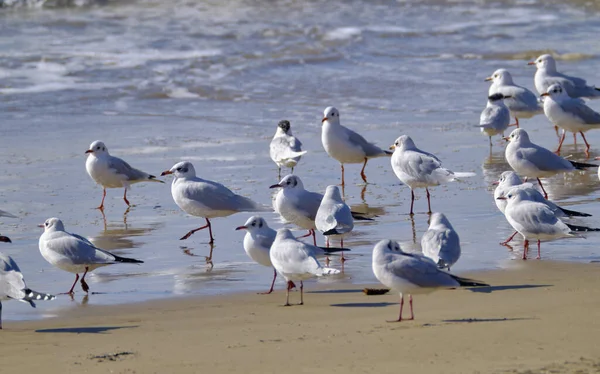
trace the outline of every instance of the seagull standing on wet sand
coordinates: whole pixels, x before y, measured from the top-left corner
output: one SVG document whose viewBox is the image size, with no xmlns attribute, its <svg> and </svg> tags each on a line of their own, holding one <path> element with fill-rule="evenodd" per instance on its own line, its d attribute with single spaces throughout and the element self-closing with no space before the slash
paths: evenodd
<svg viewBox="0 0 600 374">
<path fill-rule="evenodd" d="M 566 135 L 566 131 L 573 132 L 574 138 L 579 131 L 584 141 L 586 146 L 585 154 L 589 157 L 589 152 L 590 146 L 584 134 L 588 130 L 600 128 L 600 113 L 596 112 L 587 106 L 583 100 L 571 98 L 560 84 L 554 84 L 549 87 L 547 92 L 540 96 L 545 97 L 543 106 L 545 115 L 554 125 L 564 130 L 558 146 L 556 153 L 559 154 Z"/>
<path fill-rule="evenodd" d="M 489 77 L 484 80 L 492 82 L 488 92 L 489 96 L 499 93 L 509 98 L 505 99 L 504 103 L 509 110 L 511 115 L 515 118 L 515 125 L 519 128 L 519 118 L 530 118 L 543 112 L 543 110 L 536 95 L 526 88 L 515 84 L 511 75 L 506 69 L 498 69 Z"/>
<path fill-rule="evenodd" d="M 226 187 L 219 183 L 197 177 L 194 166 L 189 161 L 184 161 L 176 164 L 169 170 L 163 172 L 161 176 L 173 174 L 174 178 L 171 187 L 172 196 L 176 204 L 185 212 L 191 215 L 205 218 L 207 224 L 191 231 L 179 239 L 182 240 L 188 239 L 191 235 L 200 230 L 208 228 L 209 232 L 211 248 L 210 254 L 207 258 L 207 262 L 211 263 L 212 257 L 212 245 L 214 242 L 210 219 L 220 217 L 224 217 L 241 212 L 249 212 L 268 211 L 269 209 L 258 204 L 246 197 L 236 194 Z"/>
<path fill-rule="evenodd" d="M 349 163 L 363 163 L 361 174 L 363 181 L 367 184 L 367 179 L 364 172 L 367 162 L 371 158 L 390 156 L 392 153 L 384 150 L 371 143 L 367 142 L 361 135 L 340 124 L 340 113 L 335 107 L 327 107 L 324 111 L 324 115 L 322 121 L 322 133 L 321 138 L 323 146 L 329 156 L 340 162 L 342 174 L 342 180 L 341 185 L 345 186 L 344 173 L 344 164 Z"/>
<path fill-rule="evenodd" d="M 428 229 L 423 236 L 421 240 L 422 253 L 437 264 L 440 269 L 446 268 L 450 272 L 450 267 L 454 265 L 460 257 L 461 253 L 460 241 L 458 235 L 445 215 L 441 213 L 436 212 L 431 215 Z"/>
<path fill-rule="evenodd" d="M 338 187 L 330 184 L 327 188 L 317 212 L 315 219 L 316 229 L 320 231 L 326 238 L 328 247 L 330 237 L 334 238 L 339 237 L 342 249 L 344 246 L 343 237 L 354 229 L 354 221 L 350 207 L 343 200 Z M 342 261 L 345 261 L 343 253 L 342 254 Z"/>
<path fill-rule="evenodd" d="M 534 77 L 534 81 L 536 89 L 540 95 L 546 93 L 551 85 L 558 83 L 565 89 L 570 97 L 575 98 L 600 98 L 600 89 L 593 86 L 589 86 L 584 79 L 563 74 L 557 71 L 555 58 L 548 54 L 540 55 L 536 60 L 528 63 L 528 65 L 535 65 L 537 69 Z"/>
<path fill-rule="evenodd" d="M 285 306 L 290 306 L 289 299 L 289 291 L 295 287 L 294 281 L 300 281 L 300 301 L 299 305 L 303 305 L 303 280 L 328 274 L 334 274 L 339 273 L 339 270 L 323 267 L 321 265 L 316 258 L 315 253 L 320 252 L 320 248 L 304 243 L 296 239 L 289 229 L 282 228 L 278 230 L 270 251 L 270 258 L 273 265 L 279 274 L 285 278 L 287 282 L 286 301 Z"/>
<path fill-rule="evenodd" d="M 540 178 L 549 177 L 561 173 L 584 169 L 590 167 L 598 167 L 598 165 L 577 162 L 568 160 L 559 156 L 547 149 L 535 144 L 530 141 L 528 133 L 523 129 L 516 129 L 511 132 L 509 137 L 504 139 L 510 142 L 506 147 L 505 152 L 505 157 L 508 163 L 519 175 L 527 177 L 536 178 L 547 200 L 548 195 L 544 188 Z"/>
<path fill-rule="evenodd" d="M 290 122 L 286 120 L 282 120 L 278 124 L 276 132 L 270 144 L 270 156 L 273 161 L 278 167 L 278 178 L 281 178 L 281 167 L 286 167 L 291 168 L 292 174 L 294 169 L 303 154 L 307 153 L 301 149 L 302 143 L 292 133 Z"/>
<path fill-rule="evenodd" d="M 394 150 L 391 160 L 391 164 L 394 172 L 400 181 L 408 186 L 411 190 L 411 202 L 410 215 L 413 215 L 413 209 L 415 197 L 414 192 L 414 188 L 425 188 L 428 202 L 428 213 L 431 213 L 430 194 L 427 187 L 436 186 L 446 182 L 454 181 L 459 177 L 467 177 L 474 176 L 474 173 L 455 173 L 447 169 L 441 167 L 441 161 L 434 155 L 418 149 L 412 139 L 406 135 L 401 135 L 390 148 Z"/>
<path fill-rule="evenodd" d="M 126 196 L 128 190 L 131 184 L 142 182 L 155 182 L 164 183 L 163 181 L 156 179 L 156 177 L 134 168 L 122 159 L 110 155 L 106 146 L 102 141 L 94 141 L 85 153 L 88 155 L 86 162 L 86 171 L 95 182 L 103 187 L 103 197 L 100 205 L 97 209 L 103 210 L 106 193 L 106 188 L 124 188 L 124 194 L 123 198 L 126 204 L 131 206 Z"/>
<path fill-rule="evenodd" d="M 89 290 L 89 286 L 85 281 L 85 277 L 87 273 L 101 267 L 118 263 L 143 263 L 143 261 L 122 257 L 96 247 L 87 239 L 78 235 L 66 232 L 62 221 L 57 218 L 48 218 L 41 227 L 44 227 L 44 232 L 39 239 L 39 249 L 43 257 L 52 265 L 62 270 L 76 274 L 75 280 L 71 288 L 66 294 L 73 294 L 74 287 L 79 279 L 79 273 L 83 273 L 81 280 L 82 289 L 87 293 Z"/>
<path fill-rule="evenodd" d="M 34 301 L 41 300 L 51 300 L 55 299 L 55 296 L 48 294 L 36 292 L 27 287 L 23 275 L 15 261 L 10 257 L 0 252 L 0 329 L 2 329 L 2 305 L 1 301 L 14 299 L 23 302 L 29 303 L 32 307 L 36 307 Z M 5 236 L 0 236 L 0 242 L 12 242 L 9 238 Z"/>
<path fill-rule="evenodd" d="M 409 320 L 414 320 L 412 294 L 426 294 L 442 288 L 449 288 L 486 286 L 490 285 L 481 282 L 457 276 L 438 269 L 438 265 L 429 258 L 419 254 L 403 252 L 399 244 L 392 240 L 382 240 L 374 246 L 372 258 L 372 270 L 377 279 L 383 284 L 400 294 L 400 310 L 398 319 L 390 322 L 401 322 L 404 302 L 404 294 L 409 294 L 409 301 L 411 313 Z"/>
<path fill-rule="evenodd" d="M 511 96 L 505 96 L 500 93 L 497 93 L 489 96 L 486 107 L 482 112 L 480 116 L 480 123 L 477 127 L 481 128 L 481 132 L 485 133 L 489 138 L 489 143 L 492 147 L 492 136 L 500 134 L 504 137 L 504 131 L 509 128 L 510 118 L 510 112 L 503 100 Z"/>
</svg>

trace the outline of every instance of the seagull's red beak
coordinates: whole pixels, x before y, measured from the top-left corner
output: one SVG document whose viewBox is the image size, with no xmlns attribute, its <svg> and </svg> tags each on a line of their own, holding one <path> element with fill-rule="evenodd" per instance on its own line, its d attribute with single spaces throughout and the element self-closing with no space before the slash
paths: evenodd
<svg viewBox="0 0 600 374">
<path fill-rule="evenodd" d="M 279 188 L 283 187 L 283 186 L 279 184 L 275 184 L 273 185 L 272 185 L 269 187 L 270 189 L 275 188 Z"/>
<path fill-rule="evenodd" d="M 326 121 L 327 121 L 327 117 L 326 117 L 322 119 L 322 123 Z"/>
<path fill-rule="evenodd" d="M 542 93 L 540 96 L 542 97 L 549 96 L 549 93 Z"/>
<path fill-rule="evenodd" d="M 532 62 L 528 62 L 527 65 L 535 65 L 536 64 L 533 60 Z"/>
<path fill-rule="evenodd" d="M 93 153 L 93 150 L 87 150 L 86 149 L 85 154 L 92 153 Z"/>
<path fill-rule="evenodd" d="M 161 174 L 161 176 L 163 176 L 173 174 L 173 172 L 169 170 L 165 171 L 164 170 Z"/>
<path fill-rule="evenodd" d="M 507 200 L 507 198 L 503 196 L 501 196 L 495 199 L 502 200 Z"/>
<path fill-rule="evenodd" d="M 46 227 L 43 225 L 45 224 L 39 224 L 41 225 L 37 225 L 37 227 L 42 228 Z"/>
<path fill-rule="evenodd" d="M 491 185 L 499 185 L 499 181 L 495 181 L 491 183 L 493 184 Z"/>
<path fill-rule="evenodd" d="M 239 226 L 238 228 L 237 226 L 235 230 L 243 230 L 247 229 L 247 226 Z"/>
<path fill-rule="evenodd" d="M 506 141 L 510 141 L 510 138 L 508 137 L 502 137 L 502 139 L 504 139 Z"/>
</svg>

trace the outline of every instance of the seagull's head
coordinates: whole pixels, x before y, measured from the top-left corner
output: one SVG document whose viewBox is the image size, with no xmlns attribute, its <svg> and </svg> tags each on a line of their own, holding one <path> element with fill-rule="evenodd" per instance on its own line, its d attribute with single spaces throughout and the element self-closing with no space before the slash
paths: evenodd
<svg viewBox="0 0 600 374">
<path fill-rule="evenodd" d="M 513 188 L 507 192 L 504 196 L 500 196 L 495 199 L 500 200 L 505 200 L 509 203 L 514 202 L 512 203 L 516 202 L 529 199 L 529 195 L 528 195 L 527 191 L 520 189 L 517 188 Z"/>
<path fill-rule="evenodd" d="M 535 65 L 537 69 L 544 69 L 552 72 L 556 71 L 556 63 L 554 59 L 551 55 L 547 54 L 545 54 L 538 57 L 538 58 L 533 61 L 528 63 L 528 65 Z"/>
<path fill-rule="evenodd" d="M 189 161 L 183 161 L 176 164 L 170 169 L 161 173 L 161 177 L 162 176 L 173 174 L 177 178 L 192 178 L 196 176 L 196 173 L 194 167 Z"/>
<path fill-rule="evenodd" d="M 328 185 L 326 189 L 324 196 L 324 198 L 328 198 L 340 203 L 344 202 L 342 196 L 338 187 L 334 185 Z"/>
<path fill-rule="evenodd" d="M 397 254 L 402 253 L 402 250 L 399 243 L 393 240 L 388 239 L 386 240 L 382 240 L 378 242 L 375 246 L 373 250 L 373 255 L 375 256 L 390 253 L 395 253 Z"/>
<path fill-rule="evenodd" d="M 290 133 L 291 125 L 289 121 L 287 120 L 283 120 L 279 122 L 277 126 L 278 126 L 278 131 L 280 131 L 286 134 L 288 134 Z"/>
<path fill-rule="evenodd" d="M 485 81 L 493 81 L 493 83 L 500 84 L 513 84 L 513 82 L 511 74 L 505 69 L 497 69 L 491 76 L 486 78 Z"/>
<path fill-rule="evenodd" d="M 541 97 L 546 97 L 548 96 L 554 99 L 556 99 L 568 97 L 568 95 L 560 83 L 556 83 L 549 86 L 546 92 L 541 94 Z"/>
<path fill-rule="evenodd" d="M 286 228 L 282 228 L 277 230 L 275 241 L 286 239 L 292 239 L 296 240 L 294 236 L 290 230 Z"/>
<path fill-rule="evenodd" d="M 323 124 L 326 120 L 332 123 L 339 123 L 339 118 L 340 114 L 338 110 L 334 107 L 328 107 L 324 110 L 322 122 Z"/>
<path fill-rule="evenodd" d="M 509 136 L 502 138 L 510 142 L 529 142 L 529 138 L 528 134 L 524 129 L 518 128 L 514 130 L 513 130 Z"/>
<path fill-rule="evenodd" d="M 446 216 L 442 213 L 437 212 L 433 212 L 430 217 L 429 220 L 429 225 L 432 226 L 438 225 L 442 224 L 446 226 L 451 226 L 450 222 L 449 221 Z"/>
<path fill-rule="evenodd" d="M 88 149 L 85 153 L 87 154 L 91 153 L 97 156 L 103 154 L 107 154 L 108 150 L 106 146 L 102 141 L 97 140 L 93 142 L 92 142 Z"/>
<path fill-rule="evenodd" d="M 291 174 L 289 174 L 282 178 L 280 182 L 278 184 L 272 185 L 268 188 L 273 188 L 294 189 L 302 189 L 304 188 L 303 184 L 301 180 L 298 176 Z"/>
<path fill-rule="evenodd" d="M 12 241 L 6 236 L 0 236 L 0 242 L 4 242 L 11 243 Z"/>
<path fill-rule="evenodd" d="M 407 135 L 402 135 L 395 140 L 394 144 L 389 147 L 390 150 L 399 150 L 401 151 L 416 148 L 415 144 L 411 138 Z"/>
<path fill-rule="evenodd" d="M 515 186 L 519 185 L 523 183 L 521 179 L 517 174 L 516 172 L 512 171 L 506 171 L 501 174 L 499 179 L 495 184 L 505 187 Z"/>
<path fill-rule="evenodd" d="M 58 218 L 52 217 L 54 218 L 49 218 L 45 221 L 43 225 L 40 225 L 40 227 L 43 227 L 45 232 L 54 231 L 64 231 L 64 226 L 62 221 Z"/>
<path fill-rule="evenodd" d="M 268 229 L 269 228 L 266 222 L 262 217 L 258 216 L 253 216 L 249 218 L 248 219 L 244 225 L 238 227 L 234 230 L 246 230 L 251 233 L 256 232 L 258 232 L 264 229 Z"/>
<path fill-rule="evenodd" d="M 499 102 L 507 98 L 511 98 L 511 96 L 504 95 L 501 93 L 496 93 L 494 94 L 493 94 L 488 97 L 488 101 L 492 102 Z"/>
</svg>

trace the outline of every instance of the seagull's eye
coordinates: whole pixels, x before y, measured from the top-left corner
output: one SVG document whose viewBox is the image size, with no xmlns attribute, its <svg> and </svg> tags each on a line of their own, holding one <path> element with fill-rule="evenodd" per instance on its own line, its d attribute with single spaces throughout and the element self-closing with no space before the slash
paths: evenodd
<svg viewBox="0 0 600 374">
<path fill-rule="evenodd" d="M 45 226 L 48 227 L 49 226 L 49 222 L 45 222 Z"/>
<path fill-rule="evenodd" d="M 496 74 L 495 73 L 494 78 L 498 78 L 499 76 L 500 75 Z"/>
<path fill-rule="evenodd" d="M 99 150 L 102 148 L 99 146 L 97 146 L 96 149 Z"/>
<path fill-rule="evenodd" d="M 256 222 L 254 220 L 251 224 L 251 226 L 256 226 Z"/>
</svg>

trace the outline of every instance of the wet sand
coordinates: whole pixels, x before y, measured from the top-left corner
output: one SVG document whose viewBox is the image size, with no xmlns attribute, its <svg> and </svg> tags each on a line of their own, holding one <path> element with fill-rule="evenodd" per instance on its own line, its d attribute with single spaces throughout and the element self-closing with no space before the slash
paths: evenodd
<svg viewBox="0 0 600 374">
<path fill-rule="evenodd" d="M 385 323 L 398 315 L 398 295 L 365 296 L 358 285 L 322 285 L 306 283 L 305 306 L 282 307 L 285 295 L 281 290 L 271 295 L 243 294 L 157 301 L 140 304 L 115 306 L 91 306 L 68 312 L 60 317 L 41 321 L 7 322 L 0 341 L 3 372 L 33 372 L 40 369 L 47 373 L 81 372 L 94 373 L 193 373 L 197 372 L 218 373 L 243 371 L 247 373 L 296 372 L 311 373 L 416 372 L 490 373 L 587 372 L 600 366 L 597 317 L 600 306 L 598 264 L 578 264 L 534 260 L 525 262 L 514 261 L 512 268 L 465 275 L 487 281 L 493 287 L 474 290 L 444 290 L 427 295 L 415 295 L 416 320 L 397 323 Z M 300 295 L 293 293 L 292 302 Z"/>
</svg>

